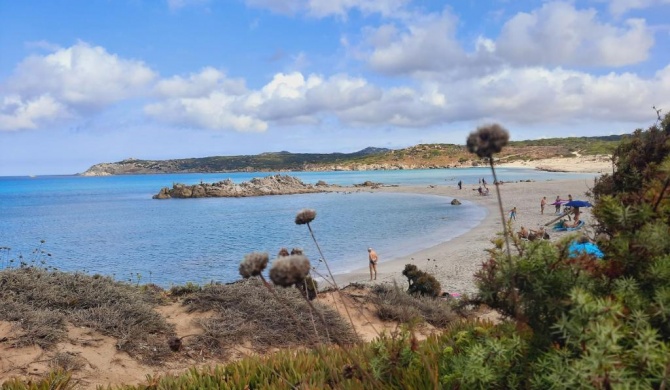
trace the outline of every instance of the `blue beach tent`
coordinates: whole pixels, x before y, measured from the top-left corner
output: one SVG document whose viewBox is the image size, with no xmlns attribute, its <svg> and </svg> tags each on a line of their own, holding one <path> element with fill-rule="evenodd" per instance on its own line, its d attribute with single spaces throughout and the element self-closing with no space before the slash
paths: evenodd
<svg viewBox="0 0 670 390">
<path fill-rule="evenodd" d="M 568 248 L 569 252 L 568 257 L 573 258 L 577 257 L 582 254 L 586 254 L 595 256 L 596 258 L 601 259 L 605 256 L 603 253 L 595 243 L 588 242 L 582 243 L 577 241 L 573 241 Z"/>
</svg>

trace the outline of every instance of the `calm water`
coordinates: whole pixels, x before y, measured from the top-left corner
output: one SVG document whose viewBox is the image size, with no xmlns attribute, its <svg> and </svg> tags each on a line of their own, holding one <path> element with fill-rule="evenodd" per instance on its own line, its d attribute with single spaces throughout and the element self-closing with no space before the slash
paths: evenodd
<svg viewBox="0 0 670 390">
<path fill-rule="evenodd" d="M 167 287 L 189 281 L 202 283 L 214 280 L 227 282 L 238 279 L 237 267 L 244 255 L 253 251 L 267 251 L 273 257 L 281 247 L 302 247 L 315 266 L 319 257 L 306 227 L 294 225 L 294 216 L 301 208 L 315 208 L 318 218 L 311 224 L 333 272 L 344 272 L 367 264 L 367 246 L 375 247 L 382 261 L 411 253 L 457 236 L 477 225 L 485 216 L 486 211 L 467 202 L 456 208 L 449 204 L 450 198 L 410 194 L 332 193 L 266 197 L 153 200 L 151 196 L 174 182 L 193 184 L 201 181 L 212 182 L 229 178 L 238 183 L 269 173 L 229 173 L 224 174 L 191 174 L 96 177 L 54 176 L 36 177 L 0 177 L 0 246 L 13 248 L 0 251 L 0 269 L 21 254 L 28 262 L 36 257 L 31 252 L 39 247 L 50 253 L 46 264 L 64 270 L 113 275 L 116 279 L 136 281 L 139 273 L 142 282 L 153 282 Z M 484 168 L 441 170 L 344 172 L 307 172 L 291 173 L 309 184 L 322 180 L 330 184 L 350 185 L 370 180 L 387 184 L 410 185 L 454 185 L 459 179 L 466 183 L 476 183 L 481 176 L 491 183 L 490 171 Z M 499 178 L 506 181 L 580 178 L 591 179 L 593 175 L 561 174 L 519 169 L 499 169 Z"/>
</svg>

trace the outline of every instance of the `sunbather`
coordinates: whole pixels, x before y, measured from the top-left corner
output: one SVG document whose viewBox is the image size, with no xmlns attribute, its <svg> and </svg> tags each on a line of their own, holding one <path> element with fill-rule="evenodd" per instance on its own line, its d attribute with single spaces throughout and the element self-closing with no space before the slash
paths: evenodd
<svg viewBox="0 0 670 390">
<path fill-rule="evenodd" d="M 523 226 L 521 226 L 520 231 L 517 233 L 519 238 L 524 239 L 529 239 L 530 231 Z"/>
</svg>

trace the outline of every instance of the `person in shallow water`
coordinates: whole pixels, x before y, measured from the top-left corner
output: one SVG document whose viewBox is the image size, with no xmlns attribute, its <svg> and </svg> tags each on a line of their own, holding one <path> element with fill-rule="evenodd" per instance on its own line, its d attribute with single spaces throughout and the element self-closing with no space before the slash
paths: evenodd
<svg viewBox="0 0 670 390">
<path fill-rule="evenodd" d="M 378 256 L 376 252 L 371 248 L 368 248 L 369 258 L 370 280 L 373 280 L 373 276 L 374 276 L 374 280 L 376 280 L 377 272 L 377 268 Z"/>
</svg>

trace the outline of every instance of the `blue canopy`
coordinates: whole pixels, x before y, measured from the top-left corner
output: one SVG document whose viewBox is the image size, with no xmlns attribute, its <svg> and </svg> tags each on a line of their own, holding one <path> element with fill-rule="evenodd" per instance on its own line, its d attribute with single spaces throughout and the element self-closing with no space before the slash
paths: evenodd
<svg viewBox="0 0 670 390">
<path fill-rule="evenodd" d="M 605 256 L 603 253 L 595 243 L 588 242 L 584 243 L 580 243 L 576 241 L 573 241 L 568 248 L 569 252 L 569 257 L 572 258 L 577 257 L 582 254 L 586 254 L 595 256 L 596 258 L 601 259 Z"/>
<path fill-rule="evenodd" d="M 581 200 L 574 200 L 566 203 L 563 205 L 570 207 L 578 207 L 576 208 L 583 207 L 592 207 L 592 205 L 590 202 Z"/>
</svg>

